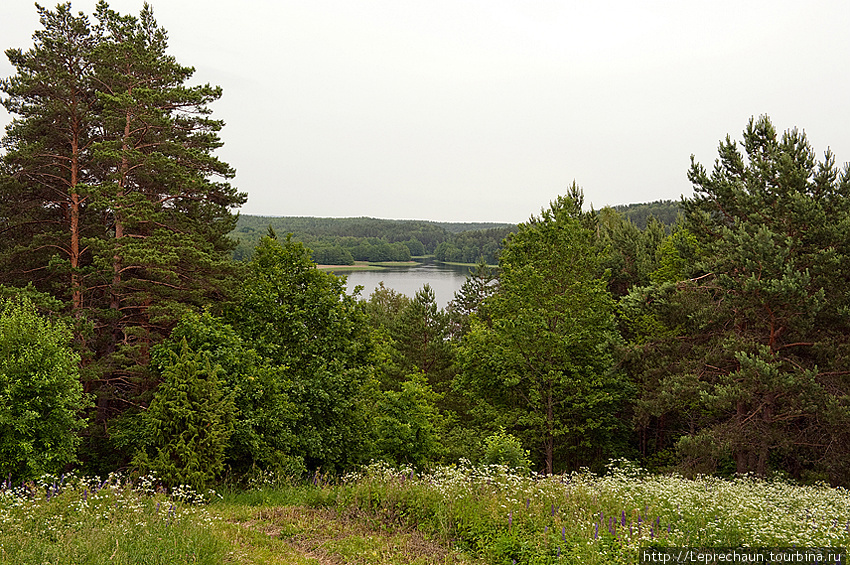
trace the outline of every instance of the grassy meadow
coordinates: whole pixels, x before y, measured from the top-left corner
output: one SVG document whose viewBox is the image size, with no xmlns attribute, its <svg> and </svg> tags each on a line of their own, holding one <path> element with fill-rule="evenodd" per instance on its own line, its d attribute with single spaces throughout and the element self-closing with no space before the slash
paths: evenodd
<svg viewBox="0 0 850 565">
<path fill-rule="evenodd" d="M 333 479 L 318 474 L 309 481 L 295 483 L 260 474 L 246 487 L 201 495 L 183 487 L 167 493 L 150 476 L 131 481 L 115 475 L 108 478 L 49 477 L 17 487 L 6 484 L 0 496 L 0 564 L 162 564 L 195 563 L 323 564 L 330 563 L 391 564 L 469 563 L 508 564 L 638 563 L 639 548 L 678 546 L 701 547 L 846 547 L 850 538 L 850 498 L 847 491 L 822 485 L 800 486 L 781 480 L 702 478 L 692 480 L 673 475 L 649 475 L 627 465 L 600 476 L 585 472 L 547 477 L 515 475 L 503 467 L 443 466 L 426 473 L 374 464 L 357 473 Z"/>
</svg>

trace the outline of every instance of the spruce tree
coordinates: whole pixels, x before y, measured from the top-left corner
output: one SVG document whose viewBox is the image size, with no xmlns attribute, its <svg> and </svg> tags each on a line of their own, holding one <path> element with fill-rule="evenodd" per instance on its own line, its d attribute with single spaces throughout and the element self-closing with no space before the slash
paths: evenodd
<svg viewBox="0 0 850 565">
<path fill-rule="evenodd" d="M 165 358 L 159 363 L 164 377 L 149 407 L 141 416 L 145 437 L 144 446 L 136 455 L 134 463 L 143 472 L 152 471 L 169 486 L 186 484 L 198 489 L 206 488 L 223 470 L 226 449 L 234 426 L 234 405 L 232 396 L 224 394 L 219 377 L 222 368 L 212 365 L 203 355 L 191 351 L 184 339 L 180 355 L 163 348 L 161 352 Z"/>
</svg>

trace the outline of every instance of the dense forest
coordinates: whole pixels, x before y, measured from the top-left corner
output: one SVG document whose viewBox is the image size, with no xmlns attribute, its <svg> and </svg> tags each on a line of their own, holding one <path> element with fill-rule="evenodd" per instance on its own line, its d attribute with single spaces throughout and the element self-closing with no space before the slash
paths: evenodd
<svg viewBox="0 0 850 565">
<path fill-rule="evenodd" d="M 388 261 L 409 261 L 411 257 L 435 255 L 437 260 L 476 263 L 482 260 L 489 264 L 497 263 L 502 240 L 517 226 L 508 224 L 486 223 L 444 223 L 416 220 L 392 220 L 368 218 L 270 217 L 239 215 L 235 229 L 230 235 L 237 243 L 233 255 L 235 260 L 249 259 L 261 237 L 267 234 L 270 227 L 277 233 L 291 233 L 295 239 L 304 243 L 312 250 L 312 258 L 317 264 L 349 265 L 357 261 L 383 262 Z"/>
<path fill-rule="evenodd" d="M 491 265 L 497 264 L 502 245 L 508 234 L 516 231 L 516 225 L 492 223 L 457 223 L 414 220 L 391 220 L 371 218 L 262 217 L 241 214 L 238 218 L 236 226 L 229 236 L 237 242 L 232 257 L 237 260 L 248 259 L 262 236 L 267 235 L 269 227 L 277 233 L 291 233 L 295 239 L 304 243 L 312 250 L 312 258 L 317 264 L 350 265 L 356 261 L 408 261 L 412 257 L 432 255 L 439 261 L 476 264 L 481 261 Z M 642 230 L 653 218 L 669 229 L 677 222 L 680 211 L 678 203 L 671 201 L 659 201 L 650 203 L 613 206 L 616 211 Z"/>
<path fill-rule="evenodd" d="M 94 474 L 120 469 L 155 473 L 169 484 L 209 485 L 226 475 L 242 479 L 259 470 L 290 476 L 348 470 L 373 460 L 421 467 L 463 459 L 531 466 L 546 473 L 603 466 L 612 458 L 630 458 L 650 469 L 691 473 L 782 473 L 799 480 L 849 485 L 850 455 L 850 174 L 828 151 L 821 160 L 797 128 L 779 133 L 766 115 L 749 121 L 739 142 L 726 138 L 710 170 L 694 161 L 687 173 L 695 194 L 681 202 L 588 210 L 576 183 L 518 226 L 343 219 L 235 217 L 246 196 L 227 183 L 234 171 L 215 156 L 222 123 L 210 117 L 209 105 L 222 94 L 218 87 L 186 85 L 193 72 L 168 55 L 166 36 L 146 6 L 138 17 L 120 15 L 99 2 L 92 22 L 66 5 L 40 11 L 42 25 L 30 50 L 7 50 L 16 74 L 0 82 L 13 121 L 4 134 L 0 170 L 0 474 L 18 481 L 75 467 Z M 428 253 L 449 261 L 481 262 L 447 309 L 440 309 L 426 285 L 412 299 L 382 286 L 363 301 L 346 294 L 343 279 L 317 269 L 315 260 L 399 260 Z"/>
</svg>

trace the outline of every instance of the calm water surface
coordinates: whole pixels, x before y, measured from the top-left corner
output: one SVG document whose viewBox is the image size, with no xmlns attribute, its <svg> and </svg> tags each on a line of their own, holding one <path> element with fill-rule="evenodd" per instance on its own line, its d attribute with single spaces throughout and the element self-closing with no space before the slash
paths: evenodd
<svg viewBox="0 0 850 565">
<path fill-rule="evenodd" d="M 347 290 L 350 294 L 358 284 L 364 287 L 360 297 L 368 298 L 381 281 L 384 285 L 412 298 L 426 283 L 432 287 L 439 307 L 444 308 L 453 298 L 456 291 L 460 289 L 469 273 L 470 267 L 448 265 L 432 261 L 427 261 L 414 266 L 388 267 L 380 271 L 340 271 L 335 274 L 347 277 Z"/>
</svg>

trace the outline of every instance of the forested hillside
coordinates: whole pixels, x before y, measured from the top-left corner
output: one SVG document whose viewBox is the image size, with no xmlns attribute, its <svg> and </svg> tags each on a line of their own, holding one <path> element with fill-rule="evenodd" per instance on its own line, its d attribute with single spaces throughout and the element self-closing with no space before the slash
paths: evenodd
<svg viewBox="0 0 850 565">
<path fill-rule="evenodd" d="M 101 2 L 92 18 L 72 14 L 68 4 L 45 10 L 31 50 L 7 50 L 16 74 L 0 83 L 6 108 L 16 117 L 3 136 L 0 177 L 0 475 L 16 482 L 73 469 L 101 475 L 120 468 L 138 474 L 153 472 L 166 484 L 204 488 L 228 477 L 234 484 L 267 473 L 282 478 L 347 472 L 372 461 L 426 468 L 438 463 L 500 463 L 524 473 L 603 469 L 611 459 L 628 458 L 653 471 L 675 470 L 688 474 L 781 473 L 800 481 L 850 484 L 850 167 L 838 167 L 830 151 L 820 160 L 799 129 L 778 133 L 767 116 L 749 120 L 738 143 L 727 137 L 710 172 L 695 161 L 687 173 L 695 194 L 686 200 L 587 211 L 582 190 L 576 183 L 517 226 L 364 219 L 235 217 L 246 196 L 227 183 L 234 171 L 215 156 L 222 122 L 211 118 L 209 105 L 222 94 L 218 87 L 188 85 L 193 72 L 168 54 L 166 36 L 147 5 L 138 17 L 118 15 Z M 343 279 L 317 269 L 315 261 L 398 260 L 428 253 L 449 261 L 481 262 L 446 309 L 438 308 L 431 288 L 425 285 L 412 299 L 382 286 L 364 300 L 347 295 Z"/>
<path fill-rule="evenodd" d="M 613 208 L 625 218 L 633 223 L 640 229 L 646 229 L 651 217 L 668 227 L 672 227 L 677 221 L 681 214 L 681 207 L 679 202 L 668 200 L 661 200 L 648 203 L 643 203 L 613 206 Z"/>
<path fill-rule="evenodd" d="M 261 237 L 267 234 L 270 226 L 277 234 L 292 233 L 294 238 L 305 243 L 312 251 L 313 260 L 319 264 L 352 264 L 355 260 L 379 262 L 386 261 L 407 261 L 413 256 L 436 254 L 439 260 L 475 263 L 481 259 L 491 264 L 497 263 L 502 239 L 516 227 L 508 224 L 488 223 L 444 223 L 415 220 L 393 220 L 364 218 L 271 217 L 240 215 L 235 229 L 229 236 L 237 241 L 233 258 L 240 260 L 248 258 Z"/>
</svg>

